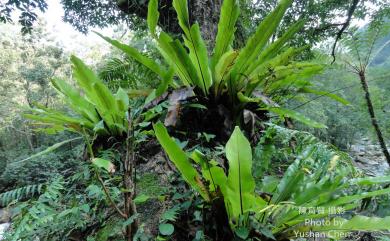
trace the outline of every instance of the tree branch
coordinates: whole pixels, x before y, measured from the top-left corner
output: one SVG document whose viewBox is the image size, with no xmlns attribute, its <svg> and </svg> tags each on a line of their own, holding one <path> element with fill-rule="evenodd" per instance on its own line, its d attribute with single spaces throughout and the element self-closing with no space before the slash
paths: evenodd
<svg viewBox="0 0 390 241">
<path fill-rule="evenodd" d="M 320 27 L 318 27 L 314 29 L 314 33 L 321 32 L 322 32 L 331 28 L 336 28 L 345 24 L 346 23 L 331 23 L 324 25 Z"/>
<path fill-rule="evenodd" d="M 120 208 L 116 205 L 114 201 L 110 195 L 108 190 L 104 183 L 104 182 L 101 177 L 98 170 L 96 170 L 96 175 L 103 189 L 106 196 L 113 207 L 124 219 L 128 218 L 128 216 L 120 210 Z"/>
<path fill-rule="evenodd" d="M 353 15 L 359 2 L 359 0 L 353 0 L 353 1 L 347 13 L 347 18 L 346 20 L 339 31 L 338 32 L 336 36 L 335 41 L 332 48 L 332 54 L 331 54 L 333 58 L 332 64 L 334 63 L 336 59 L 335 52 L 338 41 L 341 39 L 342 35 L 347 28 L 349 26 Z"/>
<path fill-rule="evenodd" d="M 104 183 L 104 182 L 100 175 L 98 170 L 94 169 L 95 171 L 96 176 L 102 187 L 104 191 L 104 192 L 108 199 L 110 203 L 113 207 L 120 215 L 121 216 L 125 219 L 129 217 L 123 212 L 120 209 L 115 203 L 111 196 L 110 195 L 108 190 Z M 83 132 L 85 140 L 87 145 L 87 149 L 90 155 L 90 158 L 93 159 L 94 157 L 94 155 L 92 145 L 86 133 L 84 128 L 83 127 Z"/>
</svg>

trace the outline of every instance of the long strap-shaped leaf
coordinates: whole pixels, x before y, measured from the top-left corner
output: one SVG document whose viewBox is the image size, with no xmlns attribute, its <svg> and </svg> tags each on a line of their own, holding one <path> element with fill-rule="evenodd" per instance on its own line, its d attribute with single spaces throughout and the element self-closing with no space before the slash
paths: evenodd
<svg viewBox="0 0 390 241">
<path fill-rule="evenodd" d="M 75 138 L 70 139 L 57 143 L 56 143 L 53 145 L 40 152 L 34 154 L 30 156 L 29 157 L 22 160 L 16 161 L 8 164 L 11 165 L 18 164 L 35 158 L 49 153 L 70 142 L 77 140 L 82 139 L 82 137 L 77 137 Z"/>
<path fill-rule="evenodd" d="M 88 128 L 93 127 L 94 123 L 90 122 L 89 120 L 82 117 L 72 117 L 65 114 L 61 112 L 51 109 L 45 107 L 40 105 L 36 105 L 36 108 L 29 109 L 34 113 L 32 114 L 24 114 L 25 117 L 34 120 L 49 124 L 59 125 L 63 125 L 65 127 L 69 127 L 71 126 L 76 128 L 74 129 L 80 129 L 76 127 L 84 126 Z"/>
<path fill-rule="evenodd" d="M 94 104 L 101 117 L 102 117 L 109 128 L 111 133 L 115 135 L 121 134 L 121 130 L 118 129 L 118 124 L 122 124 L 122 119 L 125 118 L 125 113 L 121 111 L 117 108 L 116 101 L 114 96 L 111 92 L 88 66 L 84 64 L 81 60 L 72 55 L 71 60 L 73 64 L 73 68 L 74 76 L 77 82 L 84 92 L 89 101 Z"/>
<path fill-rule="evenodd" d="M 179 24 L 186 36 L 189 36 L 190 34 L 190 25 L 189 21 L 188 4 L 187 0 L 173 0 L 172 4 L 177 14 Z"/>
<path fill-rule="evenodd" d="M 196 69 L 188 55 L 183 45 L 177 40 L 173 40 L 169 35 L 162 31 L 158 39 L 159 49 L 163 56 L 170 64 L 175 70 L 176 73 L 179 77 L 184 85 L 189 86 L 194 85 L 198 86 L 202 86 L 197 74 Z"/>
<path fill-rule="evenodd" d="M 349 182 L 352 186 L 353 184 L 361 186 L 364 185 L 372 185 L 377 184 L 390 183 L 390 176 L 380 176 L 378 177 L 372 177 L 356 178 L 349 181 Z"/>
<path fill-rule="evenodd" d="M 360 194 L 353 195 L 341 197 L 329 202 L 324 204 L 319 204 L 321 205 L 329 207 L 333 207 L 338 206 L 345 204 L 354 202 L 366 198 L 373 197 L 377 196 L 390 194 L 390 188 L 386 188 L 386 189 L 377 190 L 369 192 L 365 192 Z"/>
<path fill-rule="evenodd" d="M 121 50 L 125 53 L 131 58 L 134 59 L 148 68 L 155 73 L 161 77 L 163 77 L 166 71 L 165 72 L 163 68 L 153 60 L 147 57 L 141 53 L 135 48 L 128 45 L 123 44 L 116 40 L 114 40 L 99 33 L 95 32 L 96 34 L 115 47 Z"/>
<path fill-rule="evenodd" d="M 289 166 L 283 177 L 278 185 L 277 189 L 277 193 L 275 193 L 271 200 L 272 205 L 273 204 L 277 204 L 282 201 L 288 200 L 290 198 L 291 194 L 295 192 L 297 189 L 298 185 L 302 180 L 303 182 L 304 175 L 303 171 L 301 169 L 301 159 L 297 159 L 294 163 Z"/>
<path fill-rule="evenodd" d="M 158 0 L 150 0 L 148 5 L 148 9 L 147 22 L 149 30 L 152 36 L 152 37 L 156 38 L 156 29 L 158 22 L 159 17 L 158 4 Z"/>
<path fill-rule="evenodd" d="M 277 114 L 282 117 L 288 117 L 298 121 L 306 125 L 316 128 L 325 128 L 327 127 L 323 124 L 312 120 L 306 117 L 298 112 L 289 109 L 278 107 L 267 107 L 269 108 L 265 108 L 269 111 Z"/>
<path fill-rule="evenodd" d="M 172 68 L 179 77 L 184 85 L 188 86 L 193 85 L 197 86 L 202 89 L 205 89 L 203 82 L 198 75 L 199 69 L 199 65 L 197 61 L 193 61 L 185 49 L 179 41 L 172 39 L 169 35 L 162 31 L 159 37 L 156 33 L 156 28 L 158 21 L 159 14 L 158 9 L 158 4 L 157 0 L 150 0 L 148 6 L 148 25 L 151 35 L 156 39 L 160 51 L 163 56 L 171 66 L 171 67 L 164 76 L 163 81 L 168 82 L 172 81 L 165 77 L 172 75 L 170 71 Z M 190 29 L 186 26 L 189 21 L 188 10 L 186 1 L 174 2 L 177 7 L 179 22 L 186 34 L 190 35 Z M 166 84 L 162 83 L 156 93 L 161 91 Z M 203 41 L 198 39 L 199 43 Z M 207 58 L 207 51 L 206 53 L 206 60 Z"/>
<path fill-rule="evenodd" d="M 251 75 L 253 70 L 257 68 L 257 66 L 258 66 L 271 58 L 276 56 L 280 50 L 291 37 L 301 29 L 302 29 L 303 25 L 304 25 L 305 21 L 301 20 L 291 26 L 284 34 L 273 43 L 268 46 L 262 51 L 260 55 L 254 63 L 251 63 L 246 73 L 247 75 Z"/>
<path fill-rule="evenodd" d="M 51 80 L 51 82 L 56 89 L 60 92 L 67 97 L 66 99 L 73 109 L 84 117 L 91 121 L 91 122 L 96 123 L 100 121 L 100 119 L 96 111 L 94 106 L 80 95 L 79 91 L 78 91 L 73 87 L 65 82 L 65 81 L 61 79 L 56 78 Z"/>
<path fill-rule="evenodd" d="M 293 0 L 282 0 L 279 4 L 274 10 L 274 11 L 267 16 L 258 27 L 254 35 L 250 37 L 247 43 L 238 56 L 237 61 L 232 72 L 234 79 L 240 78 L 241 74 L 245 74 L 246 71 L 249 65 L 255 61 L 261 51 L 267 43 L 270 38 L 274 33 L 280 22 L 285 12 Z"/>
<path fill-rule="evenodd" d="M 345 105 L 349 105 L 351 103 L 345 99 L 337 95 L 327 91 L 324 91 L 312 89 L 308 87 L 304 87 L 300 89 L 297 91 L 304 93 L 309 93 L 314 94 L 320 96 L 324 96 L 328 97 Z"/>
<path fill-rule="evenodd" d="M 195 23 L 190 29 L 190 36 L 183 38 L 186 45 L 190 50 L 189 56 L 191 60 L 196 68 L 199 78 L 202 82 L 200 87 L 206 95 L 208 93 L 210 86 L 211 88 L 212 82 L 211 71 L 209 67 L 208 55 L 206 46 L 201 36 L 200 29 L 198 23 Z"/>
<path fill-rule="evenodd" d="M 179 23 L 181 27 L 185 34 L 184 41 L 186 45 L 190 51 L 189 56 L 197 71 L 199 79 L 202 81 L 200 87 L 206 95 L 208 92 L 208 90 L 212 84 L 211 72 L 208 63 L 208 55 L 206 46 L 204 41 L 201 36 L 199 26 L 197 23 L 191 26 L 189 22 L 188 7 L 187 0 L 173 0 L 173 6 L 177 12 Z"/>
<path fill-rule="evenodd" d="M 342 231 L 381 231 L 390 230 L 390 216 L 388 216 L 383 218 L 373 217 L 359 216 L 355 216 L 349 220 L 338 217 L 333 219 L 326 225 L 308 226 L 307 228 L 311 228 L 314 231 L 333 231 L 337 230 Z M 330 232 L 329 235 L 335 235 L 335 232 Z"/>
<path fill-rule="evenodd" d="M 224 198 L 229 200 L 231 211 L 231 215 L 236 218 L 241 215 L 242 215 L 254 205 L 254 198 L 255 182 L 251 172 L 252 162 L 252 154 L 250 144 L 244 135 L 240 130 L 239 127 L 235 127 L 234 131 L 226 145 L 226 156 L 229 162 L 229 169 L 227 183 L 227 192 L 228 196 Z"/>
<path fill-rule="evenodd" d="M 237 0 L 224 0 L 221 9 L 220 19 L 218 25 L 218 30 L 216 38 L 215 46 L 213 55 L 211 61 L 211 68 L 214 73 L 215 67 L 219 61 L 223 54 L 230 50 L 232 43 L 234 39 L 234 34 L 236 29 L 235 25 L 239 15 L 240 11 L 239 4 Z"/>
<path fill-rule="evenodd" d="M 178 145 L 169 135 L 166 129 L 163 124 L 160 122 L 153 126 L 156 136 L 159 142 L 165 151 L 168 155 L 170 159 L 175 165 L 180 172 L 184 180 L 203 197 L 206 201 L 210 201 L 209 195 L 205 186 L 201 180 L 200 176 L 196 169 L 192 166 L 186 154 Z"/>
</svg>

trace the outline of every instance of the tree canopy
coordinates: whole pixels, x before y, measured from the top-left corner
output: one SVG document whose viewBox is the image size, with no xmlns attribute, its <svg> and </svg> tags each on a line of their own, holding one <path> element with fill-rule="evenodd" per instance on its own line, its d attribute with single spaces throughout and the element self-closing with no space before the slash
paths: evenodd
<svg viewBox="0 0 390 241">
<path fill-rule="evenodd" d="M 305 29 L 299 34 L 296 43 L 300 45 L 317 43 L 322 40 L 329 38 L 333 38 L 344 31 L 343 27 L 349 25 L 349 17 L 355 20 L 383 18 L 389 13 L 390 0 L 371 0 L 365 1 L 357 0 L 323 1 L 297 0 L 288 11 L 280 28 L 280 34 L 292 23 L 303 17 L 307 22 Z M 134 0 L 126 1 L 122 0 L 110 1 L 75 0 L 61 0 L 65 13 L 62 19 L 84 34 L 94 27 L 105 27 L 124 23 L 132 30 L 146 30 L 147 5 L 149 1 L 143 0 Z M 0 21 L 5 22 L 12 21 L 10 13 L 19 12 L 19 22 L 23 25 L 22 32 L 29 32 L 37 18 L 37 12 L 47 10 L 47 0 L 9 0 L 0 4 Z M 257 25 L 276 5 L 278 0 L 255 1 L 239 0 L 242 7 L 242 12 L 237 31 L 238 41 L 243 41 L 250 33 L 250 29 Z M 191 22 L 198 21 L 203 28 L 202 35 L 207 39 L 213 39 L 212 35 L 216 34 L 216 29 L 212 27 L 216 24 L 220 7 L 219 1 L 201 0 L 193 0 L 189 1 L 191 12 Z M 177 23 L 176 15 L 170 0 L 161 0 L 159 4 L 160 17 L 159 24 L 162 29 L 171 33 L 180 33 Z M 204 26 L 212 22 L 213 24 L 208 27 Z"/>
</svg>

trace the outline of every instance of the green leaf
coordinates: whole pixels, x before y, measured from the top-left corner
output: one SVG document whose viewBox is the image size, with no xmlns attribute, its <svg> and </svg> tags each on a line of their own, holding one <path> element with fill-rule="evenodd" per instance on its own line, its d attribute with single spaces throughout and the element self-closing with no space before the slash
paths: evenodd
<svg viewBox="0 0 390 241">
<path fill-rule="evenodd" d="M 189 56 L 192 62 L 196 69 L 199 78 L 202 82 L 197 86 L 202 89 L 204 94 L 207 94 L 209 89 L 212 84 L 211 72 L 209 68 L 208 61 L 208 55 L 207 51 L 206 46 L 202 38 L 200 33 L 199 24 L 197 23 L 190 28 L 190 33 L 183 39 L 186 45 L 190 51 Z"/>
<path fill-rule="evenodd" d="M 262 99 L 260 98 L 254 98 L 246 96 L 241 92 L 238 92 L 237 95 L 239 101 L 243 103 L 257 103 L 262 102 Z"/>
<path fill-rule="evenodd" d="M 163 77 L 161 82 L 157 88 L 155 92 L 156 97 L 158 97 L 165 93 L 168 89 L 169 85 L 172 84 L 173 80 L 173 77 L 175 72 L 173 67 L 171 66 L 170 66 L 168 71 L 167 72 Z"/>
<path fill-rule="evenodd" d="M 73 118 L 61 113 L 55 111 L 43 109 L 34 109 L 36 108 L 30 110 L 33 111 L 33 114 L 24 114 L 23 116 L 26 118 L 36 121 L 43 122 L 37 124 L 43 124 L 41 123 L 47 124 L 51 127 L 57 128 L 57 127 L 61 126 L 65 129 L 67 129 L 71 131 L 79 132 L 80 131 L 81 132 L 82 127 L 90 128 L 94 127 L 93 123 L 92 123 L 85 119 Z"/>
<path fill-rule="evenodd" d="M 385 188 L 387 189 L 375 190 L 377 191 L 366 192 L 359 194 L 341 197 L 338 198 L 332 201 L 330 201 L 322 205 L 329 207 L 334 206 L 339 206 L 343 204 L 350 203 L 356 201 L 361 200 L 365 198 L 373 197 L 377 196 L 390 194 L 390 188 Z"/>
<path fill-rule="evenodd" d="M 303 182 L 304 174 L 302 170 L 301 171 L 300 162 L 301 164 L 300 159 L 297 159 L 294 163 L 290 165 L 284 174 L 284 175 L 277 187 L 277 191 L 273 196 L 271 200 L 272 204 L 277 204 L 283 201 L 288 200 L 291 196 L 297 189 L 300 186 L 298 185 L 302 180 Z"/>
<path fill-rule="evenodd" d="M 159 225 L 159 230 L 160 234 L 165 235 L 163 236 L 168 236 L 173 234 L 174 230 L 174 226 L 171 224 L 167 223 L 163 223 Z"/>
<path fill-rule="evenodd" d="M 373 185 L 377 184 L 390 183 L 390 176 L 380 176 L 376 177 L 371 177 L 357 178 L 350 180 L 349 184 L 350 183 L 352 185 L 360 185 L 358 186 L 367 185 Z"/>
<path fill-rule="evenodd" d="M 93 88 L 95 100 L 94 101 L 96 104 L 96 108 L 103 119 L 107 125 L 110 131 L 114 135 L 121 135 L 119 134 L 128 128 L 123 127 L 125 116 L 125 112 L 118 110 L 118 106 L 114 96 L 110 91 L 107 86 L 100 82 L 93 83 Z M 117 127 L 121 126 L 122 131 Z M 124 123 L 127 124 L 127 122 Z"/>
<path fill-rule="evenodd" d="M 218 88 L 220 84 L 220 82 L 228 76 L 232 66 L 238 55 L 238 52 L 232 50 L 225 53 L 220 57 L 218 62 L 215 67 L 215 83 L 214 83 L 217 87 Z"/>
<path fill-rule="evenodd" d="M 82 139 L 82 137 L 79 137 L 70 139 L 57 143 L 56 143 L 53 145 L 40 152 L 37 153 L 30 156 L 29 157 L 19 161 L 12 162 L 8 165 L 12 165 L 21 163 L 38 157 L 49 153 L 57 149 L 63 145 L 73 141 L 76 140 Z"/>
<path fill-rule="evenodd" d="M 199 109 L 207 110 L 208 108 L 205 106 L 201 104 L 197 103 L 190 103 L 192 104 L 188 104 L 188 107 Z"/>
<path fill-rule="evenodd" d="M 198 87 L 202 89 L 204 94 L 207 94 L 209 88 L 212 84 L 211 72 L 208 65 L 208 55 L 205 43 L 200 34 L 199 24 L 195 23 L 194 25 L 190 26 L 189 20 L 188 7 L 187 0 L 173 0 L 173 6 L 177 12 L 179 24 L 185 34 L 184 41 L 186 45 L 190 51 L 189 56 L 192 62 L 196 69 L 199 81 L 198 82 L 194 82 Z"/>
<path fill-rule="evenodd" d="M 99 117 L 93 105 L 80 95 L 78 91 L 63 80 L 61 79 L 55 78 L 51 80 L 52 85 L 60 92 L 65 96 L 67 97 L 66 100 L 77 113 L 81 114 L 81 115 L 89 120 L 94 123 L 99 121 Z"/>
<path fill-rule="evenodd" d="M 120 87 L 115 95 L 115 97 L 116 101 L 118 110 L 126 112 L 128 110 L 129 106 L 129 98 L 127 92 L 125 91 L 121 88 Z"/>
<path fill-rule="evenodd" d="M 189 36 L 190 35 L 189 32 L 190 27 L 189 24 L 189 20 L 188 5 L 187 0 L 173 0 L 172 4 L 177 14 L 179 24 L 185 34 L 185 35 Z"/>
<path fill-rule="evenodd" d="M 218 30 L 216 38 L 215 46 L 213 55 L 211 61 L 211 68 L 214 72 L 215 67 L 220 60 L 223 55 L 231 49 L 231 46 L 234 39 L 234 34 L 236 29 L 235 25 L 237 20 L 240 13 L 240 9 L 239 4 L 237 0 L 224 0 L 222 4 L 220 17 L 218 25 Z"/>
<path fill-rule="evenodd" d="M 103 168 L 104 169 L 110 173 L 114 173 L 115 171 L 115 166 L 108 160 L 100 158 L 93 158 L 92 161 L 93 164 L 99 168 Z"/>
<path fill-rule="evenodd" d="M 249 231 L 248 228 L 244 227 L 240 227 L 234 230 L 236 235 L 240 238 L 244 240 L 246 240 L 247 239 L 249 235 Z"/>
<path fill-rule="evenodd" d="M 119 110 L 114 96 L 111 92 L 89 67 L 84 64 L 81 60 L 72 55 L 71 60 L 73 64 L 73 70 L 75 78 L 77 82 L 82 89 L 85 94 L 87 99 L 92 103 L 93 103 L 100 116 L 101 116 L 108 127 L 111 134 L 115 136 L 120 135 L 127 129 L 127 122 L 124 122 L 125 116 L 125 112 Z"/>
<path fill-rule="evenodd" d="M 169 209 L 162 214 L 160 218 L 161 221 L 170 221 L 175 222 L 177 219 L 179 214 L 180 208 L 179 206 L 175 206 L 170 209 Z"/>
<path fill-rule="evenodd" d="M 268 239 L 276 240 L 276 239 L 273 234 L 271 230 L 265 227 L 260 227 L 259 230 L 265 237 L 270 238 Z"/>
<path fill-rule="evenodd" d="M 143 194 L 139 195 L 136 195 L 138 196 L 134 199 L 133 200 L 134 203 L 136 204 L 140 204 L 145 202 L 151 198 L 150 196 Z"/>
<path fill-rule="evenodd" d="M 122 227 L 124 228 L 130 225 L 139 217 L 139 213 L 137 213 L 131 216 L 124 222 L 123 221 Z"/>
<path fill-rule="evenodd" d="M 288 117 L 303 123 L 303 124 L 316 128 L 326 128 L 326 126 L 325 125 L 312 120 L 306 117 L 299 113 L 292 110 L 279 107 L 267 107 L 266 109 L 270 111 L 271 112 L 275 113 L 282 117 Z"/>
<path fill-rule="evenodd" d="M 158 4 L 158 0 L 150 0 L 148 6 L 148 12 L 147 21 L 148 27 L 150 32 L 153 37 L 156 37 L 156 28 L 158 21 L 159 17 Z"/>
<path fill-rule="evenodd" d="M 242 74 L 247 74 L 247 70 L 248 66 L 254 62 L 257 58 L 267 43 L 270 38 L 275 32 L 285 12 L 290 5 L 293 0 L 281 0 L 279 4 L 261 23 L 256 30 L 256 32 L 250 37 L 245 46 L 240 52 L 236 63 L 233 68 L 232 72 L 233 76 L 236 80 L 241 77 Z"/>
<path fill-rule="evenodd" d="M 85 93 L 89 99 L 90 97 L 93 102 L 94 99 L 92 87 L 94 83 L 99 82 L 101 82 L 97 75 L 86 65 L 84 64 L 82 60 L 73 55 L 72 54 L 71 58 L 73 73 L 74 77 L 78 84 Z"/>
<path fill-rule="evenodd" d="M 352 219 L 348 220 L 338 217 L 331 219 L 330 225 L 317 226 L 311 226 L 313 231 L 328 231 L 332 230 L 349 231 L 364 231 L 368 232 L 377 231 L 390 231 L 390 217 L 378 218 L 380 217 L 354 216 Z"/>
<path fill-rule="evenodd" d="M 106 37 L 99 33 L 95 32 L 98 35 L 106 41 L 115 47 L 121 50 L 125 53 L 131 58 L 142 64 L 161 77 L 164 76 L 165 71 L 161 68 L 159 64 L 158 64 L 153 60 L 147 57 L 143 54 L 138 51 L 137 49 L 127 45 L 123 44 L 116 40 L 114 40 L 108 37 Z"/>
<path fill-rule="evenodd" d="M 101 121 L 100 121 L 96 124 L 95 125 L 93 129 L 94 132 L 98 134 L 109 134 L 105 127 L 104 122 L 102 119 Z"/>
<path fill-rule="evenodd" d="M 209 163 L 204 154 L 197 150 L 195 150 L 191 155 L 191 159 L 195 161 L 196 163 L 200 165 L 202 173 L 203 178 L 209 183 L 209 189 L 211 192 L 216 191 L 217 188 L 216 187 L 217 184 L 214 182 L 213 171 L 211 170 L 214 166 L 210 163 Z"/>
<path fill-rule="evenodd" d="M 206 201 L 210 201 L 210 198 L 198 172 L 196 170 L 191 164 L 186 154 L 179 146 L 175 141 L 175 140 L 170 137 L 166 129 L 163 124 L 160 122 L 153 126 L 156 136 L 159 142 L 165 151 L 168 155 L 170 159 L 175 165 L 181 174 L 184 180 L 203 197 Z"/>
<path fill-rule="evenodd" d="M 223 198 L 227 199 L 231 207 L 231 215 L 236 218 L 240 215 L 242 215 L 254 205 L 254 198 L 255 182 L 251 172 L 252 164 L 252 153 L 249 141 L 246 138 L 237 125 L 232 134 L 225 147 L 226 155 L 229 162 L 229 170 L 227 180 L 227 192 L 228 196 Z"/>
<path fill-rule="evenodd" d="M 257 83 L 263 81 L 263 77 L 265 77 L 269 75 L 269 69 L 274 69 L 278 66 L 285 65 L 289 63 L 292 59 L 299 51 L 293 48 L 289 48 L 284 51 L 271 59 L 260 64 L 257 64 L 255 69 L 250 73 L 249 78 L 253 83 L 250 84 L 255 85 L 259 84 Z"/>
<path fill-rule="evenodd" d="M 252 71 L 258 67 L 259 65 L 276 56 L 280 50 L 285 44 L 286 42 L 292 38 L 292 36 L 302 28 L 305 22 L 306 21 L 300 20 L 295 23 L 279 38 L 274 42 L 265 48 L 255 62 L 251 64 L 247 72 L 249 76 L 250 74 L 251 76 Z"/>
<path fill-rule="evenodd" d="M 196 69 L 191 60 L 186 50 L 183 46 L 178 40 L 174 40 L 166 33 L 162 32 L 159 37 L 158 41 L 160 50 L 164 57 L 170 64 L 174 68 L 176 73 L 179 77 L 183 84 L 187 86 L 194 85 L 198 86 L 198 87 L 202 88 L 202 84 L 198 77 Z"/>
<path fill-rule="evenodd" d="M 341 103 L 345 105 L 349 105 L 350 104 L 349 101 L 348 101 L 341 97 L 335 94 L 325 91 L 316 90 L 306 87 L 304 87 L 300 89 L 299 92 L 315 94 L 316 95 L 322 96 L 326 96 Z"/>
</svg>

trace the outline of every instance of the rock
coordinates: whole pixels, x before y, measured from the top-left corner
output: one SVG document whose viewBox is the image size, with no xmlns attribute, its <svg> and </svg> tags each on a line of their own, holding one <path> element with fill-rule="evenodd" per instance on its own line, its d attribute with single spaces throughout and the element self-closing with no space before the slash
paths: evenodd
<svg viewBox="0 0 390 241">
<path fill-rule="evenodd" d="M 369 164 L 371 162 L 369 160 L 362 158 L 364 156 L 358 156 L 360 157 L 356 157 L 355 161 L 358 162 L 363 163 L 365 166 L 365 164 Z"/>
<path fill-rule="evenodd" d="M 5 209 L 0 209 L 0 224 L 5 223 L 6 223 L 10 222 L 11 215 L 9 211 Z"/>
<path fill-rule="evenodd" d="M 358 142 L 351 146 L 350 153 L 351 156 L 354 160 L 354 165 L 359 169 L 363 171 L 366 175 L 375 176 L 381 176 L 386 175 L 389 171 L 389 167 L 384 157 L 379 145 L 375 144 L 368 139 L 370 138 L 361 138 Z"/>
<path fill-rule="evenodd" d="M 1 224 L 0 225 L 0 240 L 3 240 L 4 235 L 3 234 L 8 230 L 11 225 L 11 223 L 3 223 Z"/>
<path fill-rule="evenodd" d="M 359 152 L 357 155 L 361 157 L 366 155 L 366 153 L 364 152 Z"/>
</svg>

